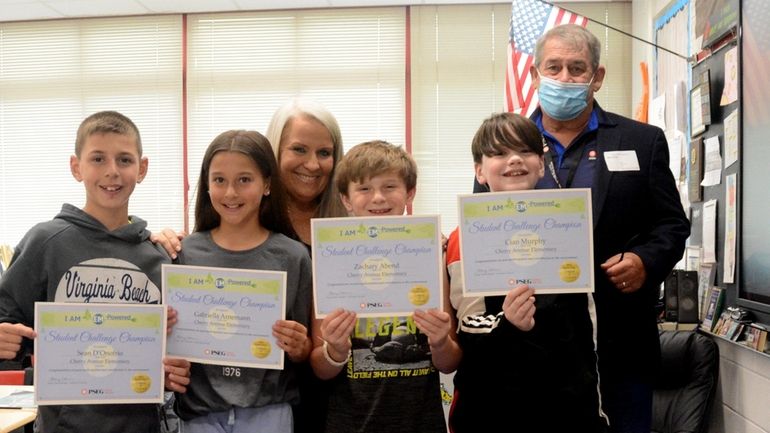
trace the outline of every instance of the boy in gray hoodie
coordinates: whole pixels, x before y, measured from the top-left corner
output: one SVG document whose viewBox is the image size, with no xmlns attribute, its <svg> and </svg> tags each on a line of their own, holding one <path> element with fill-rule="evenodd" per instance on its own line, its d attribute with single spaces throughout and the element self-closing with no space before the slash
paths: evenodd
<svg viewBox="0 0 770 433">
<path fill-rule="evenodd" d="M 0 281 L 0 359 L 22 358 L 30 352 L 36 333 L 32 328 L 35 302 L 42 301 L 85 303 L 136 303 L 157 304 L 161 302 L 161 264 L 171 262 L 166 253 L 151 243 L 145 221 L 128 213 L 129 198 L 135 187 L 146 176 L 148 160 L 143 156 L 139 131 L 131 120 L 118 112 L 104 111 L 88 116 L 78 127 L 75 152 L 69 163 L 74 178 L 85 185 L 86 202 L 82 210 L 67 203 L 53 220 L 36 225 L 27 233 L 16 248 L 10 265 Z M 159 406 L 151 404 L 112 404 L 101 405 L 40 406 L 35 424 L 35 432 L 67 432 L 78 433 L 90 431 L 132 433 L 159 432 Z M 189 381 L 189 362 L 181 359 L 165 359 L 166 389 L 183 393 Z M 169 326 L 175 321 L 175 314 L 170 312 Z"/>
</svg>

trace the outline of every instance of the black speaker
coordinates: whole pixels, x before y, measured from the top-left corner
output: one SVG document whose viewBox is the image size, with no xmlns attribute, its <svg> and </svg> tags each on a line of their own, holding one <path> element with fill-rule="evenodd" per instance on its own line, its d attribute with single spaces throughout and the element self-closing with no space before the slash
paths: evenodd
<svg viewBox="0 0 770 433">
<path fill-rule="evenodd" d="M 665 322 L 678 322 L 678 270 L 673 270 L 666 278 L 664 282 L 664 300 Z"/>
<path fill-rule="evenodd" d="M 699 318 L 698 311 L 698 279 L 696 271 L 673 270 L 664 281 L 664 294 L 665 316 L 665 321 L 684 323 L 697 323 Z"/>
</svg>

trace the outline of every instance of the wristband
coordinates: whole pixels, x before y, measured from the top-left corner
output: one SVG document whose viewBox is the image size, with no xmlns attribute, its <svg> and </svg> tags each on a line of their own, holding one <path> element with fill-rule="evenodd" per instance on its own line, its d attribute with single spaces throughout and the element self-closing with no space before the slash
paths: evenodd
<svg viewBox="0 0 770 433">
<path fill-rule="evenodd" d="M 351 350 L 348 351 L 347 356 L 343 361 L 335 361 L 330 355 L 328 349 L 328 342 L 324 340 L 323 347 L 323 355 L 326 361 L 331 365 L 335 367 L 342 367 L 347 364 L 352 352 Z"/>
</svg>

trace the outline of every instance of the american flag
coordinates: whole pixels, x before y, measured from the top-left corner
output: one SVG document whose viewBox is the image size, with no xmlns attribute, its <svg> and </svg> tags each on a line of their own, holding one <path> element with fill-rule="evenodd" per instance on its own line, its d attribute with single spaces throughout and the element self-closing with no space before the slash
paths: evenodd
<svg viewBox="0 0 770 433">
<path fill-rule="evenodd" d="M 538 98 L 535 88 L 531 86 L 530 67 L 534 62 L 534 50 L 537 39 L 544 33 L 553 27 L 564 24 L 573 23 L 585 27 L 588 22 L 587 18 L 538 0 L 513 0 L 511 24 L 509 34 L 508 58 L 505 91 L 506 111 L 515 112 L 524 116 L 528 116 L 538 107 Z"/>
</svg>

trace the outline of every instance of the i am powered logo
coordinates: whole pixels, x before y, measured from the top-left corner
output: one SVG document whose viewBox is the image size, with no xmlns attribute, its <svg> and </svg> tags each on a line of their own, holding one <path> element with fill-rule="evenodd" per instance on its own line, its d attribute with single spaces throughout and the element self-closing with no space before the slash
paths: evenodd
<svg viewBox="0 0 770 433">
<path fill-rule="evenodd" d="M 362 235 L 365 234 L 371 238 L 377 238 L 379 233 L 379 229 L 375 226 L 371 226 L 367 227 L 361 223 L 355 231 L 351 230 L 345 230 L 344 233 L 345 236 L 356 234 Z M 343 235 L 343 231 L 341 231 L 340 234 Z"/>
</svg>

